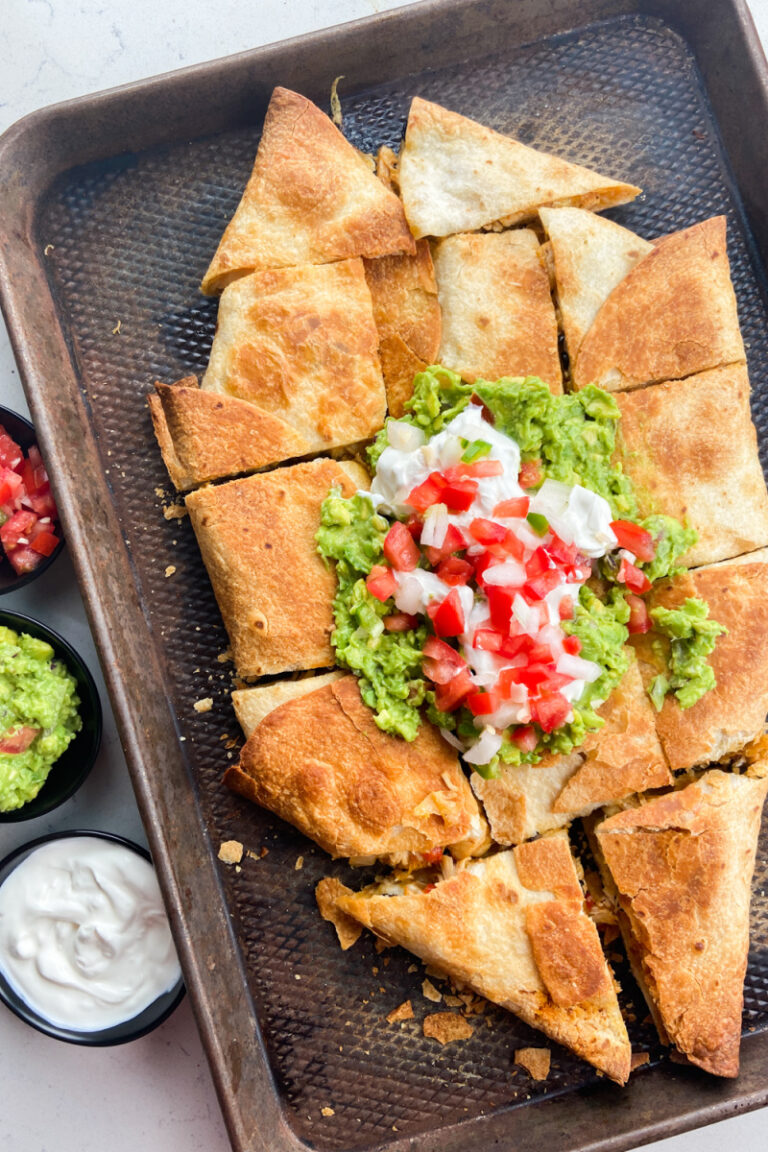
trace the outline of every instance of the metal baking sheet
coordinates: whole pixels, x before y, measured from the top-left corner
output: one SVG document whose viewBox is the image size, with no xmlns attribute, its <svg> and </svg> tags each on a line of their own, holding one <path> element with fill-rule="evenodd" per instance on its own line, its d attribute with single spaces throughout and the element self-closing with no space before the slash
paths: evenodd
<svg viewBox="0 0 768 1152">
<path fill-rule="evenodd" d="M 370 937 L 343 954 L 314 906 L 314 884 L 323 874 L 361 880 L 285 825 L 224 790 L 219 779 L 242 741 L 229 702 L 232 666 L 218 660 L 228 644 L 188 521 L 163 518 L 173 495 L 151 432 L 146 396 L 155 378 L 168 381 L 205 368 L 217 305 L 199 296 L 198 283 L 249 172 L 273 84 L 293 86 L 326 107 L 332 79 L 340 74 L 345 133 L 362 150 L 399 144 L 411 96 L 424 95 L 538 146 L 643 185 L 643 197 L 610 215 L 648 237 L 665 233 L 721 211 L 728 215 L 730 256 L 754 389 L 754 410 L 764 461 L 768 460 L 768 351 L 764 270 L 768 241 L 768 198 L 761 177 L 768 133 L 765 63 L 738 0 L 659 2 L 523 0 L 516 4 L 439 0 L 33 114 L 0 140 L 0 294 L 40 438 L 48 458 L 185 970 L 234 1148 L 282 1150 L 517 1148 L 535 1139 L 553 1151 L 624 1148 L 765 1103 L 768 1042 L 768 836 L 763 836 L 755 886 L 753 941 L 746 993 L 742 1075 L 725 1083 L 672 1063 L 659 1047 L 629 973 L 620 969 L 631 1039 L 652 1058 L 623 1091 L 604 1083 L 582 1062 L 554 1045 L 550 1078 L 537 1084 L 512 1064 L 513 1050 L 541 1039 L 513 1017 L 495 1008 L 475 1018 L 472 1039 L 440 1048 L 422 1036 L 420 1019 L 435 1007 L 421 997 L 422 968 L 398 948 L 378 954 Z M 250 849 L 239 871 L 217 862 L 218 845 L 234 837 Z M 387 1026 L 385 1014 L 409 997 L 417 1018 L 402 1027 Z M 197 715 L 192 704 L 211 695 L 213 711 Z"/>
</svg>

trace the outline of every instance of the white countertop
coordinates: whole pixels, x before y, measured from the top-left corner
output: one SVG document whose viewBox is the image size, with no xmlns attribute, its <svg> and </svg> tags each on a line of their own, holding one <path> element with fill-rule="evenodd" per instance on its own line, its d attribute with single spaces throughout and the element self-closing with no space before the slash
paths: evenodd
<svg viewBox="0 0 768 1152">
<path fill-rule="evenodd" d="M 168 1022 L 147 1037 L 122 1047 L 86 1051 L 39 1035 L 0 1006 L 0 1152 L 228 1152 L 230 1147 L 189 1003 L 185 1001 Z M 0 0 L 0 132 L 29 111 L 55 102 L 404 5 L 401 0 L 173 0 Z M 46 818 L 0 827 L 0 857 L 19 844 L 50 831 L 87 827 L 111 830 L 144 842 L 144 835 L 73 572 L 66 550 L 51 569 L 30 587 L 2 598 L 0 605 L 39 617 L 65 636 L 81 652 L 97 679 L 105 709 L 105 737 L 98 763 L 78 795 Z M 714 1152 L 728 1142 L 744 1152 L 763 1152 L 768 1145 L 767 1109 L 647 1146 L 660 1152 Z M 5 329 L 0 318 L 0 402 L 23 413 L 27 410 Z M 764 45 L 768 44 L 768 0 L 752 0 L 751 7 Z"/>
</svg>

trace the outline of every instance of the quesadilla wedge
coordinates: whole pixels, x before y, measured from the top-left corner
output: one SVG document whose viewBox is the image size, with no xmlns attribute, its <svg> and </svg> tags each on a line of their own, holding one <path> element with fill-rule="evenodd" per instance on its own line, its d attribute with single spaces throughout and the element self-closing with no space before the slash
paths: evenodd
<svg viewBox="0 0 768 1152">
<path fill-rule="evenodd" d="M 362 702 L 356 677 L 321 677 L 324 683 L 277 704 L 258 721 L 242 750 L 239 766 L 228 768 L 223 781 L 237 793 L 267 808 L 299 829 L 334 857 L 347 857 L 367 864 L 380 857 L 395 866 L 424 865 L 424 856 L 449 848 L 459 857 L 488 848 L 487 827 L 455 753 L 430 724 L 423 724 L 413 744 L 379 730 L 370 709 Z M 255 691 L 274 693 L 273 686 Z M 261 709 L 269 707 L 262 694 Z"/>
<path fill-rule="evenodd" d="M 489 379 L 531 375 L 540 377 L 554 393 L 562 392 L 557 323 L 547 272 L 539 257 L 539 242 L 533 230 L 523 229 L 499 233 L 453 235 L 436 244 L 434 254 L 438 293 L 442 314 L 442 333 L 438 361 L 472 383 L 478 377 Z"/>
<path fill-rule="evenodd" d="M 612 221 L 581 208 L 565 207 L 561 208 L 540 208 L 539 214 L 551 247 L 556 294 L 566 347 L 571 363 L 575 362 L 583 339 L 605 300 L 635 265 L 653 250 L 653 245 Z"/>
<path fill-rule="evenodd" d="M 732 1077 L 738 1074 L 744 980 L 749 944 L 749 911 L 751 883 L 763 804 L 768 788 L 764 762 L 744 776 L 712 769 L 688 786 L 612 816 L 595 827 L 599 861 L 608 891 L 613 893 L 619 909 L 619 919 L 629 955 L 663 1042 L 671 1042 L 689 1061 L 718 1076 Z"/>
<path fill-rule="evenodd" d="M 618 427 L 616 459 L 633 482 L 641 518 L 660 512 L 686 522 L 698 532 L 698 541 L 680 560 L 688 568 L 708 564 L 768 545 L 768 494 L 757 451 L 757 438 L 750 411 L 750 390 L 746 364 L 736 364 L 633 392 L 615 395 L 621 416 Z"/>
<path fill-rule="evenodd" d="M 231 695 L 234 711 L 246 738 L 250 736 L 261 721 L 279 706 L 291 700 L 297 699 L 343 677 L 345 673 L 339 670 L 328 673 L 303 677 L 298 679 L 274 681 L 266 685 L 234 690 Z"/>
<path fill-rule="evenodd" d="M 649 608 L 680 609 L 690 598 L 701 598 L 709 607 L 709 616 L 727 630 L 718 636 L 709 661 L 717 684 L 690 707 L 682 708 L 673 693 L 667 694 L 656 717 L 656 730 L 672 772 L 716 762 L 729 757 L 762 732 L 768 707 L 768 563 L 753 561 L 747 554 L 742 562 L 717 564 L 692 570 L 657 584 L 647 598 Z M 645 684 L 648 688 L 657 675 L 666 673 L 665 652 L 670 641 L 653 631 L 632 637 Z"/>
<path fill-rule="evenodd" d="M 439 237 L 486 228 L 497 223 L 507 226 L 532 220 L 540 206 L 574 204 L 597 210 L 632 201 L 640 189 L 532 148 L 443 107 L 416 97 L 411 105 L 399 167 L 400 188 L 405 213 L 414 235 Z"/>
<path fill-rule="evenodd" d="M 331 666 L 335 659 L 329 642 L 333 626 L 332 602 L 337 582 L 316 551 L 315 537 L 322 503 L 332 486 L 337 485 L 347 497 L 368 480 L 363 469 L 354 463 L 322 459 L 199 489 L 186 497 L 186 505 L 228 634 L 238 676 L 245 678 L 271 673 Z"/>
<path fill-rule="evenodd" d="M 578 389 L 592 383 L 608 391 L 627 390 L 667 380 L 680 379 L 705 370 L 744 361 L 745 357 L 727 256 L 725 216 L 717 216 L 658 240 L 651 252 L 638 262 L 609 294 L 583 338 L 571 370 L 574 386 Z"/>
<path fill-rule="evenodd" d="M 372 257 L 414 251 L 414 242 L 407 225 L 400 202 L 371 171 L 367 163 L 319 108 L 297 93 L 278 87 L 272 93 L 254 166 L 238 208 L 228 226 L 201 284 L 204 294 L 216 295 L 232 280 L 247 272 L 309 263 L 318 264 L 359 256 Z"/>
<path fill-rule="evenodd" d="M 583 745 L 566 755 L 547 755 L 538 764 L 500 765 L 498 777 L 486 780 L 476 772 L 471 775 L 472 788 L 484 807 L 494 840 L 503 845 L 517 844 L 534 836 L 558 828 L 608 802 L 621 799 L 631 794 L 671 784 L 672 780 L 655 731 L 653 709 L 644 690 L 637 663 L 634 658 L 622 680 L 606 702 L 596 710 L 605 723 L 602 728 L 588 735 Z"/>
<path fill-rule="evenodd" d="M 630 1045 L 618 1005 L 613 978 L 604 957 L 595 926 L 584 911 L 583 895 L 566 835 L 561 833 L 459 865 L 449 878 L 435 880 L 426 888 L 420 883 L 387 881 L 355 893 L 332 881 L 320 881 L 318 899 L 327 914 L 330 905 L 367 927 L 388 943 L 401 945 L 428 963 L 568 1047 L 620 1084 L 627 1080 L 630 1067 Z"/>
</svg>

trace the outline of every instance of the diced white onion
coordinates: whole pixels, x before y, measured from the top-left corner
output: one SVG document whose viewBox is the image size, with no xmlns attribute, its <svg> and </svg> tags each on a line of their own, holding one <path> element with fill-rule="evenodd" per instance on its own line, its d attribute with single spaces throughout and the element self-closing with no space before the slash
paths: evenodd
<svg viewBox="0 0 768 1152">
<path fill-rule="evenodd" d="M 424 431 L 417 426 L 407 422 L 388 419 L 386 427 L 388 444 L 397 451 L 409 453 L 414 452 L 424 445 L 426 437 Z"/>
<path fill-rule="evenodd" d="M 446 742 L 457 750 L 463 752 L 464 747 L 460 740 L 456 737 L 454 733 L 445 728 L 440 728 L 439 731 Z"/>
<path fill-rule="evenodd" d="M 433 573 L 420 569 L 416 569 L 410 572 L 395 572 L 398 586 L 395 596 L 395 603 L 400 611 L 410 615 L 425 614 L 427 604 L 436 601 L 442 601 L 452 589 Z"/>
<path fill-rule="evenodd" d="M 536 605 L 529 605 L 519 593 L 515 595 L 513 602 L 513 614 L 523 632 L 535 637 L 541 625 L 541 619 L 539 610 Z"/>
<path fill-rule="evenodd" d="M 590 683 L 598 679 L 602 671 L 601 667 L 596 663 L 565 652 L 558 660 L 556 666 L 556 671 L 561 674 Z"/>
<path fill-rule="evenodd" d="M 503 742 L 502 735 L 490 727 L 486 727 L 480 737 L 464 754 L 464 758 L 468 763 L 481 765 L 486 764 L 497 754 Z"/>
<path fill-rule="evenodd" d="M 512 725 L 529 723 L 530 719 L 530 709 L 527 699 L 527 693 L 524 686 L 520 685 L 525 694 L 525 699 L 519 702 L 515 701 L 509 701 L 500 706 L 497 711 L 483 718 L 485 723 L 491 725 L 496 729 L 502 730 Z"/>
<path fill-rule="evenodd" d="M 512 560 L 508 560 L 485 569 L 484 578 L 485 584 L 510 587 L 521 587 L 526 583 L 527 575 L 524 566 Z"/>
<path fill-rule="evenodd" d="M 421 535 L 421 545 L 441 548 L 444 543 L 449 524 L 447 505 L 439 503 L 428 508 L 424 516 L 424 523 Z"/>
</svg>

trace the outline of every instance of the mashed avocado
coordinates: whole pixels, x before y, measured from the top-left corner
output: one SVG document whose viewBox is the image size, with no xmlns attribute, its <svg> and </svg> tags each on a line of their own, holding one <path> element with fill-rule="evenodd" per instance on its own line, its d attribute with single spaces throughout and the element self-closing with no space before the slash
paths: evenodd
<svg viewBox="0 0 768 1152">
<path fill-rule="evenodd" d="M 0 811 L 10 811 L 20 808 L 38 794 L 52 766 L 65 750 L 81 727 L 81 720 L 77 712 L 79 702 L 74 678 L 55 657 L 54 651 L 46 642 L 0 626 Z"/>
<path fill-rule="evenodd" d="M 582 485 L 608 501 L 615 519 L 634 520 L 653 535 L 655 558 L 641 566 L 651 583 L 680 571 L 677 559 L 695 543 L 697 533 L 672 518 L 659 515 L 640 520 L 632 483 L 614 460 L 619 409 L 613 397 L 592 385 L 575 394 L 554 396 L 540 379 L 533 377 L 467 383 L 450 370 L 435 365 L 416 375 L 405 421 L 421 428 L 429 439 L 438 433 L 472 402 L 482 402 L 495 427 L 519 444 L 522 461 L 538 461 L 541 478 Z M 320 553 L 337 564 L 338 589 L 334 604 L 336 626 L 332 641 L 340 664 L 359 674 L 362 699 L 374 710 L 379 727 L 413 741 L 418 731 L 422 704 L 432 722 L 468 740 L 478 732 L 466 707 L 448 714 L 437 710 L 434 691 L 422 674 L 422 649 L 429 632 L 425 625 L 406 632 L 387 632 L 382 621 L 392 610 L 369 593 L 364 582 L 372 567 L 383 562 L 382 546 L 389 524 L 363 495 L 346 500 L 334 491 L 325 501 L 317 540 Z M 599 594 L 587 585 L 582 587 L 572 620 L 563 623 L 565 631 L 581 640 L 580 656 L 599 665 L 603 671 L 573 706 L 573 719 L 550 733 L 541 732 L 534 751 L 522 751 L 505 732 L 503 746 L 488 766 L 474 766 L 485 776 L 497 775 L 499 763 L 538 762 L 547 752 L 566 754 L 583 742 L 587 733 L 603 725 L 595 710 L 612 693 L 629 665 L 626 650 L 630 612 L 613 563 L 601 567 L 607 590 Z M 690 600 L 680 610 L 653 609 L 651 613 L 670 673 L 657 677 L 650 691 L 657 708 L 668 691 L 674 691 L 682 707 L 688 707 L 715 684 L 707 658 L 722 627 L 707 618 L 707 605 Z M 386 424 L 368 451 L 374 470 L 388 441 Z"/>
</svg>

